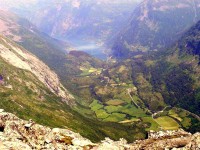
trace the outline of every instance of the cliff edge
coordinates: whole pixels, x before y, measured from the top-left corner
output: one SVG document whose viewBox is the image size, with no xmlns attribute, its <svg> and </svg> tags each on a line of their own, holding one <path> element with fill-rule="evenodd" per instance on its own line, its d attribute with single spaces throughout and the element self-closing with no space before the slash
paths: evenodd
<svg viewBox="0 0 200 150">
<path fill-rule="evenodd" d="M 89 140 L 83 137 L 79 134 L 74 132 L 67 129 L 62 129 L 56 128 L 52 129 L 48 127 L 40 125 L 36 123 L 32 120 L 26 121 L 19 118 L 13 114 L 5 112 L 3 109 L 0 109 L 0 150 L 33 150 L 31 149 L 39 150 L 43 149 L 44 150 L 89 150 L 147 150 L 156 149 L 160 150 L 164 149 L 183 150 L 196 150 L 200 149 L 200 132 L 193 135 L 182 130 L 172 131 L 163 131 L 155 132 L 153 131 L 149 132 L 148 139 L 144 140 L 137 141 L 128 144 L 125 139 L 121 139 L 118 141 L 114 141 L 108 138 L 107 138 L 99 143 L 93 143 Z"/>
</svg>

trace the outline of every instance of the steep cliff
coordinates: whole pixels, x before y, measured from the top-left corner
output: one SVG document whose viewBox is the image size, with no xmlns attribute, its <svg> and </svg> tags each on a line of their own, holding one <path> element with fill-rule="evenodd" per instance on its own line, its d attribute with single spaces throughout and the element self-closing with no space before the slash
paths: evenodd
<svg viewBox="0 0 200 150">
<path fill-rule="evenodd" d="M 6 61 L 12 65 L 18 68 L 26 70 L 32 72 L 48 89 L 55 94 L 61 97 L 65 101 L 68 103 L 72 103 L 74 98 L 63 86 L 60 82 L 58 76 L 46 65 L 35 56 L 31 54 L 27 51 L 21 47 L 18 46 L 7 39 L 0 37 L 0 42 L 1 40 L 0 47 L 0 56 Z"/>
</svg>

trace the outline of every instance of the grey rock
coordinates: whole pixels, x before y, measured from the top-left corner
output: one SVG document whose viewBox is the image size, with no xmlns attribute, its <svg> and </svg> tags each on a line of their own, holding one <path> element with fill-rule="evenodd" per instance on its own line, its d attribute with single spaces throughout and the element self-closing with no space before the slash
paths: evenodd
<svg viewBox="0 0 200 150">
<path fill-rule="evenodd" d="M 0 133 L 0 150 L 8 150 L 12 149 L 17 150 L 42 150 L 40 149 L 47 150 L 138 150 L 142 149 L 146 150 L 159 149 L 190 150 L 200 150 L 200 132 L 193 135 L 182 130 L 170 131 L 165 131 L 155 132 L 153 131 L 149 132 L 149 139 L 143 140 L 139 140 L 129 145 L 125 139 L 121 139 L 118 141 L 114 141 L 109 138 L 107 138 L 99 143 L 93 143 L 89 140 L 83 137 L 79 134 L 67 129 L 54 128 L 54 129 L 34 123 L 34 121 L 30 120 L 28 121 L 22 120 L 17 117 L 13 114 L 2 111 L 0 114 L 0 126 L 4 127 L 4 131 Z"/>
</svg>

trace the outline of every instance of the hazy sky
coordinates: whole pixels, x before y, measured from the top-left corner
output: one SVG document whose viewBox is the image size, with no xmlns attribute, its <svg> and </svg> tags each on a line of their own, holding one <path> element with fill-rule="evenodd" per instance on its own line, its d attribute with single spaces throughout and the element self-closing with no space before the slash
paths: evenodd
<svg viewBox="0 0 200 150">
<path fill-rule="evenodd" d="M 26 5 L 33 4 L 37 2 L 39 2 L 42 0 L 0 0 L 0 7 L 4 6 L 4 7 L 8 6 L 7 7 L 21 6 Z M 55 2 L 64 2 L 77 1 L 77 2 L 81 1 L 82 2 L 87 1 L 91 1 L 95 2 L 93 1 L 108 3 L 129 3 L 140 2 L 143 0 L 55 0 Z M 47 2 L 52 0 L 43 0 L 41 1 L 45 1 Z"/>
</svg>

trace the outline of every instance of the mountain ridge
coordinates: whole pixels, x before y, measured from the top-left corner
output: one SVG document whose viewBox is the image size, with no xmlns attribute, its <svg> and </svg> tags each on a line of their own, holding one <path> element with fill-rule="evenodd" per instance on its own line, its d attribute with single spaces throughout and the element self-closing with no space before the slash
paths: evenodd
<svg viewBox="0 0 200 150">
<path fill-rule="evenodd" d="M 45 1 L 39 1 L 33 6 L 35 11 L 27 13 L 25 10 L 21 12 L 16 10 L 15 12 L 20 15 L 24 15 L 23 17 L 27 18 L 31 22 L 37 26 L 40 30 L 49 35 L 56 38 L 67 41 L 68 39 L 73 45 L 75 40 L 79 39 L 84 41 L 95 40 L 95 42 L 101 43 L 114 34 L 124 25 L 131 11 L 128 11 L 133 7 L 140 1 L 132 1 L 128 0 L 122 1 L 119 0 L 115 1 L 109 1 L 101 0 L 93 1 L 89 0 L 85 1 L 81 0 L 75 0 L 67 1 L 61 0 L 58 2 L 50 1 L 49 0 L 47 4 Z M 51 16 L 51 19 L 48 17 Z"/>
<path fill-rule="evenodd" d="M 48 67 L 34 56 L 29 53 L 29 52 L 22 49 L 13 45 L 13 43 L 2 37 L 0 37 L 1 42 L 5 44 L 2 45 L 2 43 L 0 49 L 1 47 L 0 55 L 1 57 L 12 65 L 17 67 L 21 69 L 27 70 L 31 72 L 48 88 L 55 94 L 59 96 L 68 103 L 73 103 L 73 101 L 71 101 L 75 98 L 70 94 L 68 92 L 63 86 L 60 82 L 58 76 L 52 71 L 51 71 L 49 67 Z M 6 44 L 6 48 L 5 46 Z"/>
<path fill-rule="evenodd" d="M 168 1 L 170 0 L 153 1 L 145 0 L 133 11 L 131 19 L 129 20 L 129 24 L 121 31 L 117 37 L 112 49 L 113 55 L 120 58 L 120 56 L 125 57 L 129 57 L 132 55 L 137 55 L 137 53 L 142 54 L 147 52 L 150 50 L 156 51 L 167 48 L 173 45 L 181 36 L 187 30 L 200 19 L 200 12 L 198 8 L 199 6 L 199 1 L 196 0 L 192 1 L 185 0 L 183 1 Z"/>
</svg>

